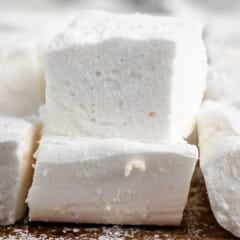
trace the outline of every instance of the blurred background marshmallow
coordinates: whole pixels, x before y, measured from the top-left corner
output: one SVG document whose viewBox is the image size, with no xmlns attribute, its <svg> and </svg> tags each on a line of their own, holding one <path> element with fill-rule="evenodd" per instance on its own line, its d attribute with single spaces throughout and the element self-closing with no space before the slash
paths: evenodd
<svg viewBox="0 0 240 240">
<path fill-rule="evenodd" d="M 128 13 L 140 12 L 145 13 L 171 15 L 190 18 L 199 18 L 205 25 L 204 38 L 208 52 L 209 62 L 211 66 L 208 79 L 209 87 L 214 88 L 219 79 L 228 79 L 226 81 L 237 81 L 240 77 L 238 69 L 240 62 L 240 31 L 239 27 L 240 19 L 240 0 L 40 0 L 0 0 L 0 92 L 3 92 L 5 97 L 0 99 L 0 114 L 9 115 L 25 116 L 38 113 L 38 109 L 45 102 L 44 59 L 44 55 L 49 43 L 59 32 L 63 31 L 74 18 L 78 15 L 81 10 L 90 9 L 102 9 L 115 12 Z"/>
</svg>

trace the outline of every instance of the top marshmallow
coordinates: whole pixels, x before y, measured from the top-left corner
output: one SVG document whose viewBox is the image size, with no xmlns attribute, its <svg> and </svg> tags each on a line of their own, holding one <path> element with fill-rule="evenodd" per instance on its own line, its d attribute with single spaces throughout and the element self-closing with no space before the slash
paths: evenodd
<svg viewBox="0 0 240 240">
<path fill-rule="evenodd" d="M 46 106 L 41 113 L 45 126 L 44 133 L 62 135 L 73 135 L 108 138 L 123 138 L 157 143 L 162 141 L 186 138 L 191 132 L 194 126 L 196 116 L 204 93 L 207 61 L 205 50 L 202 39 L 202 27 L 200 23 L 170 17 L 150 16 L 142 14 L 126 15 L 113 14 L 100 11 L 83 11 L 76 21 L 72 23 L 66 31 L 58 35 L 50 45 L 46 58 L 46 79 L 47 83 L 46 100 Z"/>
</svg>

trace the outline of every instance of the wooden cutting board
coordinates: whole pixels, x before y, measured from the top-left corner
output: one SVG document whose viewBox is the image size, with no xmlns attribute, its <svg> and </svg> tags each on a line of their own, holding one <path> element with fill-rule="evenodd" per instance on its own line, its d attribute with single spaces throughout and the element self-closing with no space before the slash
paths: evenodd
<svg viewBox="0 0 240 240">
<path fill-rule="evenodd" d="M 133 239 L 140 240 L 167 240 L 182 239 L 186 240 L 203 239 L 221 240 L 226 239 L 228 240 L 235 239 L 232 235 L 223 230 L 217 223 L 210 209 L 203 179 L 198 166 L 197 168 L 192 183 L 188 203 L 184 215 L 183 221 L 180 227 L 131 227 L 88 225 L 61 224 L 39 223 L 28 223 L 26 218 L 24 221 L 13 226 L 5 227 L 0 227 L 0 240 L 7 239 L 20 239 L 25 240 L 46 239 L 59 240 L 70 239 L 93 240 L 97 239 L 100 240 L 129 240 Z"/>
</svg>

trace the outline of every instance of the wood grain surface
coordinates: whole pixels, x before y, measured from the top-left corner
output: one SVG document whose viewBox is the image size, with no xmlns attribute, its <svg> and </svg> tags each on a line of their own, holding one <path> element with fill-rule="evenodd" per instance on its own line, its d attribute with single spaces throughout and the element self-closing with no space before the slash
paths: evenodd
<svg viewBox="0 0 240 240">
<path fill-rule="evenodd" d="M 206 190 L 202 176 L 198 166 L 192 181 L 188 202 L 182 223 L 181 227 L 156 227 L 110 226 L 88 225 L 61 224 L 39 223 L 28 223 L 27 219 L 13 226 L 4 227 L 0 227 L 0 240 L 5 239 L 21 239 L 25 240 L 30 239 L 34 240 L 37 239 L 57 239 L 61 240 L 68 239 L 95 240 L 95 239 L 104 240 L 136 239 L 137 240 L 156 240 L 189 239 L 210 239 L 214 240 L 229 239 L 227 240 L 236 239 L 230 234 L 223 230 L 217 223 L 210 209 L 207 197 Z"/>
</svg>

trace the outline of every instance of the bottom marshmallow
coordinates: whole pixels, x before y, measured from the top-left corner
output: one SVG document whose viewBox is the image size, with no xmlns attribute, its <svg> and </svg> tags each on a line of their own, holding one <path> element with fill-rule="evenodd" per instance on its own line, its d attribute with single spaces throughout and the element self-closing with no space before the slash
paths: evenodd
<svg viewBox="0 0 240 240">
<path fill-rule="evenodd" d="M 72 138 L 66 137 L 44 136 L 36 153 L 37 161 L 33 183 L 28 198 L 30 221 L 45 221 L 87 223 L 122 224 L 180 225 L 184 208 L 187 200 L 190 183 L 198 156 L 197 148 L 184 142 L 167 144 L 149 144 L 119 139 Z"/>
<path fill-rule="evenodd" d="M 19 118 L 0 117 L 0 225 L 7 225 L 14 224 L 18 220 L 22 219 L 26 213 L 27 208 L 25 202 L 26 196 L 32 180 L 32 165 L 33 161 L 32 157 L 35 145 L 34 138 L 35 140 L 36 128 L 34 124 Z"/>
</svg>

